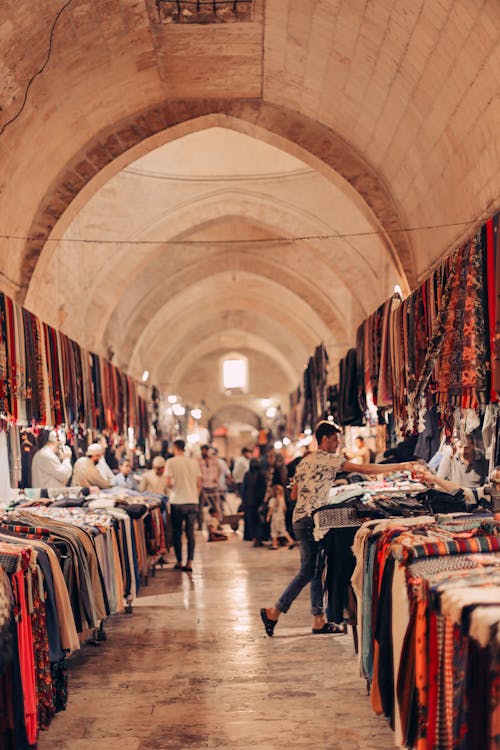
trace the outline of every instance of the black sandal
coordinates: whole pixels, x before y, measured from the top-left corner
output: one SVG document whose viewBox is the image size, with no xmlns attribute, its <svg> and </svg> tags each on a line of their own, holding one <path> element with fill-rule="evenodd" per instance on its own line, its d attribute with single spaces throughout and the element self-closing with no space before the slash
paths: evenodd
<svg viewBox="0 0 500 750">
<path fill-rule="evenodd" d="M 340 634 L 345 632 L 343 627 L 338 625 L 334 623 L 327 622 L 320 628 L 312 628 L 312 634 Z"/>
<path fill-rule="evenodd" d="M 178 562 L 174 565 L 174 569 L 177 570 L 183 570 L 184 566 L 179 562 Z"/>
<path fill-rule="evenodd" d="M 265 628 L 266 634 L 272 638 L 274 629 L 277 623 L 277 620 L 273 620 L 268 617 L 265 608 L 260 608 L 260 615 Z"/>
</svg>

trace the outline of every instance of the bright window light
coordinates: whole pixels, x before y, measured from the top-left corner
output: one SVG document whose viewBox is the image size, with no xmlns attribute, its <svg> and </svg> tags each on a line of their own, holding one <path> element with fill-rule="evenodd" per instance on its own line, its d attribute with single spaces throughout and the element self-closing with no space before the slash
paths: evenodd
<svg viewBox="0 0 500 750">
<path fill-rule="evenodd" d="M 276 413 L 276 407 L 271 406 L 267 408 L 266 413 L 266 417 L 273 418 L 275 417 Z"/>
<path fill-rule="evenodd" d="M 312 437 L 313 436 L 309 435 L 300 440 L 297 444 L 297 447 L 302 447 L 308 445 L 312 442 Z"/>
<path fill-rule="evenodd" d="M 147 370 L 145 370 L 142 375 L 142 381 L 145 382 L 148 380 L 149 376 L 149 371 Z"/>
<path fill-rule="evenodd" d="M 172 408 L 173 414 L 176 416 L 184 416 L 185 412 L 185 408 L 180 404 L 175 403 Z"/>
<path fill-rule="evenodd" d="M 197 408 L 193 408 L 190 413 L 193 419 L 199 420 L 202 416 L 202 412 L 201 409 Z"/>
<path fill-rule="evenodd" d="M 247 388 L 248 380 L 248 368 L 246 359 L 227 359 L 223 361 L 223 384 L 225 389 L 240 389 L 244 390 Z"/>
<path fill-rule="evenodd" d="M 174 404 L 176 403 L 178 399 L 177 395 L 171 394 L 167 396 L 168 403 L 170 404 Z"/>
</svg>

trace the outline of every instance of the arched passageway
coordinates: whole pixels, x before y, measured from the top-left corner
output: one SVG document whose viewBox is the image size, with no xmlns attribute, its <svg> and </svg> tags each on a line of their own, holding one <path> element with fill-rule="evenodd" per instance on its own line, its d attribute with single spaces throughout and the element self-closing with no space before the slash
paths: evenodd
<svg viewBox="0 0 500 750">
<path fill-rule="evenodd" d="M 106 174 L 116 169 L 116 159 L 85 186 L 54 228 L 51 237 L 33 267 L 25 304 L 78 338 L 89 348 L 113 354 L 114 360 L 138 376 L 147 369 L 158 386 L 194 399 L 204 362 L 198 361 L 198 376 L 191 377 L 198 356 L 208 357 L 207 340 L 213 344 L 212 360 L 223 353 L 218 339 L 231 329 L 265 339 L 267 354 L 278 366 L 254 362 L 254 372 L 276 373 L 274 380 L 259 386 L 283 399 L 299 380 L 304 362 L 320 340 L 326 344 L 333 366 L 353 338 L 356 325 L 399 283 L 405 287 L 404 262 L 369 206 L 347 180 L 323 164 L 318 172 L 309 163 L 320 164 L 318 158 L 288 141 L 236 118 L 217 115 L 190 120 L 157 135 L 166 143 L 138 159 L 99 187 Z M 220 390 L 211 376 L 203 373 L 207 398 L 213 401 Z M 152 145 L 152 138 L 130 150 L 127 158 Z M 92 190 L 96 191 L 77 212 L 78 206 Z M 59 304 L 53 307 L 54 288 Z"/>
<path fill-rule="evenodd" d="M 338 361 L 355 342 L 358 325 L 400 286 L 405 295 L 416 287 L 432 268 L 500 206 L 499 90 L 500 5 L 494 0 L 404 0 L 388 3 L 378 0 L 250 0 L 244 17 L 196 24 L 168 15 L 167 0 L 118 0 L 114 3 L 90 3 L 86 0 L 6 0 L 0 25 L 0 290 L 82 344 L 130 373 L 191 406 L 202 404 L 215 425 L 265 426 L 266 407 L 288 406 L 314 348 L 323 343 L 329 358 L 328 385 L 338 380 Z M 131 643 L 129 620 L 116 620 L 97 669 L 82 672 L 81 692 L 39 747 L 82 748 L 120 743 L 124 750 L 160 750 L 164 747 L 289 747 L 390 748 L 393 737 L 370 714 L 348 638 L 320 642 L 295 623 L 306 621 L 306 599 L 297 602 L 297 614 L 271 645 L 263 636 L 257 613 L 295 569 L 296 553 L 277 551 L 273 560 L 234 537 L 221 550 L 201 538 L 193 578 L 164 569 L 139 601 L 134 627 L 148 643 Z M 249 362 L 249 386 L 234 394 L 220 381 L 221 360 L 235 352 Z M 318 712 L 329 719 L 326 727 L 317 722 Z"/>
</svg>

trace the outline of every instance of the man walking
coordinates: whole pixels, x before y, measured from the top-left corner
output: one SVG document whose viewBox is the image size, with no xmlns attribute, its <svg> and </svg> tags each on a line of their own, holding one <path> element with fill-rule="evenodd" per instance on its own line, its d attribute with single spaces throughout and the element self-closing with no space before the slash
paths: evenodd
<svg viewBox="0 0 500 750">
<path fill-rule="evenodd" d="M 174 569 L 191 572 L 195 547 L 194 528 L 198 507 L 198 498 L 201 487 L 201 475 L 198 463 L 193 459 L 185 455 L 185 440 L 177 439 L 173 444 L 174 456 L 167 461 L 165 471 L 167 486 L 172 490 L 169 496 L 171 515 L 173 544 L 177 562 Z M 187 561 L 185 565 L 182 564 L 182 533 L 184 528 L 187 540 Z"/>
<path fill-rule="evenodd" d="M 413 463 L 387 464 L 353 464 L 336 453 L 339 443 L 340 428 L 331 421 L 320 421 L 317 426 L 315 432 L 318 449 L 302 460 L 297 468 L 292 489 L 292 499 L 297 499 L 293 519 L 293 530 L 300 547 L 301 563 L 300 570 L 284 591 L 274 606 L 260 609 L 261 618 L 268 636 L 272 636 L 278 619 L 282 613 L 286 613 L 293 602 L 307 584 L 311 582 L 311 610 L 313 617 L 312 634 L 323 634 L 344 632 L 338 624 L 326 622 L 324 613 L 322 580 L 317 563 L 319 544 L 314 540 L 312 511 L 328 503 L 329 491 L 339 471 L 354 472 L 369 474 L 379 474 L 413 469 Z"/>
<path fill-rule="evenodd" d="M 205 444 L 200 447 L 201 452 L 201 456 L 199 460 L 199 464 L 201 475 L 201 482 L 202 490 L 200 498 L 198 523 L 201 531 L 203 518 L 203 507 L 206 503 L 211 508 L 215 508 L 218 520 L 222 521 L 222 509 L 219 485 L 219 481 L 221 474 L 221 467 L 216 456 L 209 453 L 209 445 Z"/>
</svg>

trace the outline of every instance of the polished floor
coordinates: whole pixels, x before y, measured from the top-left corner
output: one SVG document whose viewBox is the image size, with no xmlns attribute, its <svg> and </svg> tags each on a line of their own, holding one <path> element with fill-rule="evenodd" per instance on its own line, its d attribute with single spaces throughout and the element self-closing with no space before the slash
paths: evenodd
<svg viewBox="0 0 500 750">
<path fill-rule="evenodd" d="M 359 676 L 351 636 L 311 636 L 308 595 L 304 591 L 287 615 L 282 617 L 273 638 L 266 637 L 259 616 L 259 608 L 274 601 L 298 567 L 298 550 L 255 549 L 234 533 L 226 543 L 208 543 L 199 531 L 193 575 L 173 570 L 172 563 L 158 571 L 134 603 L 134 614 L 111 617 L 106 624 L 107 640 L 97 647 L 87 646 L 70 660 L 68 709 L 56 716 L 49 730 L 41 734 L 38 750 L 144 750 L 224 748 L 235 750 L 310 750 L 393 750 L 393 735 L 383 719 L 373 715 L 364 682 Z"/>
</svg>

